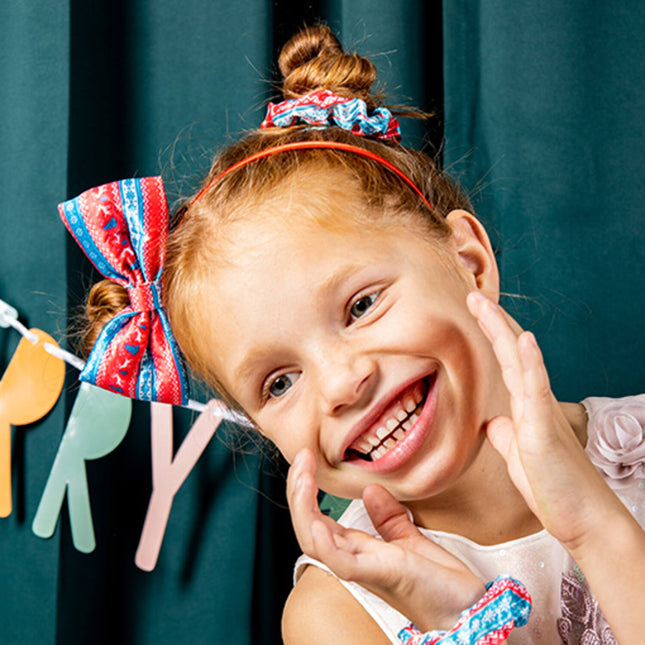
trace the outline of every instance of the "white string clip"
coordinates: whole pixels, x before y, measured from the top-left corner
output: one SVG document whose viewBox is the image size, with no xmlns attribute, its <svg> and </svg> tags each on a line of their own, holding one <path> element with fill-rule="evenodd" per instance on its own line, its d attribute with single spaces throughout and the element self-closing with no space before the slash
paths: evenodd
<svg viewBox="0 0 645 645">
<path fill-rule="evenodd" d="M 0 300 L 0 327 L 6 328 L 10 326 L 10 322 L 7 322 L 7 318 L 11 318 L 17 321 L 18 315 L 17 310 L 2 300 Z"/>
<path fill-rule="evenodd" d="M 12 327 L 33 344 L 38 344 L 38 337 L 18 321 L 18 312 L 12 307 L 0 299 L 0 324 L 4 327 Z"/>
</svg>

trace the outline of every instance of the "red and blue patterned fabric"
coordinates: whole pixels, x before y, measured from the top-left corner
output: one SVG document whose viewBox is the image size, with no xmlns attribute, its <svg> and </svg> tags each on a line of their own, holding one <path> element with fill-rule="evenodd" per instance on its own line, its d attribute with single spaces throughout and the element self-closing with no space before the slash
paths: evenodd
<svg viewBox="0 0 645 645">
<path fill-rule="evenodd" d="M 483 597 L 470 608 L 461 613 L 455 626 L 447 631 L 435 631 L 422 633 L 411 623 L 399 632 L 398 639 L 405 645 L 499 645 L 505 642 L 512 629 L 525 625 L 528 621 L 531 609 L 531 598 L 523 584 L 508 576 L 499 576 L 492 582 L 487 584 L 487 590 Z"/>
<path fill-rule="evenodd" d="M 260 128 L 279 127 L 287 127 L 300 124 L 325 127 L 338 126 L 356 135 L 400 142 L 401 134 L 398 121 L 387 108 L 380 107 L 373 110 L 371 115 L 368 115 L 365 101 L 357 98 L 352 99 L 339 96 L 329 90 L 318 90 L 298 98 L 286 100 L 276 104 L 269 103 L 265 119 Z"/>
<path fill-rule="evenodd" d="M 58 209 L 63 222 L 95 267 L 102 275 L 127 289 L 131 302 L 104 326 L 80 375 L 81 380 L 134 399 L 185 405 L 189 399 L 188 383 L 182 357 L 171 330 L 161 297 L 163 263 L 169 224 L 169 214 L 162 180 L 159 176 L 118 181 L 87 190 L 77 197 L 59 205 Z"/>
</svg>

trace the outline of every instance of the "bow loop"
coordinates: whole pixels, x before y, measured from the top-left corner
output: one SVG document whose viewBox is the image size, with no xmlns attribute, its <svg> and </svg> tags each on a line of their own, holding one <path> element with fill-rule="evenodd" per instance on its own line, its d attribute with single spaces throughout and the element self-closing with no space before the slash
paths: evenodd
<svg viewBox="0 0 645 645">
<path fill-rule="evenodd" d="M 188 384 L 182 357 L 171 330 L 161 299 L 162 274 L 169 223 L 169 215 L 161 177 L 150 177 L 113 182 L 89 190 L 59 206 L 60 215 L 67 228 L 100 273 L 128 290 L 130 305 L 116 315 L 101 331 L 80 377 L 83 380 L 132 398 L 175 404 L 185 404 L 188 399 Z"/>
</svg>

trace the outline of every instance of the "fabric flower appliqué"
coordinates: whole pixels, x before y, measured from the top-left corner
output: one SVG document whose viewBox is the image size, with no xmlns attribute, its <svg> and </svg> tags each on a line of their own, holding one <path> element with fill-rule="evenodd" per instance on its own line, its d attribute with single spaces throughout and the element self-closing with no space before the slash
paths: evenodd
<svg viewBox="0 0 645 645">
<path fill-rule="evenodd" d="M 598 469 L 614 482 L 614 488 L 625 488 L 634 478 L 645 481 L 645 396 L 638 397 L 630 397 L 628 401 L 619 399 L 602 407 L 590 420 L 589 441 L 586 450 L 591 460 Z"/>
</svg>

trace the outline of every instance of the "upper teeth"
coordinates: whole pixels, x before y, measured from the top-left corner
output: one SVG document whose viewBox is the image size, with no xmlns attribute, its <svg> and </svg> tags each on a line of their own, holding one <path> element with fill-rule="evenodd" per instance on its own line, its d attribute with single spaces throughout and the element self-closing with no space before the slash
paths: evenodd
<svg viewBox="0 0 645 645">
<path fill-rule="evenodd" d="M 393 404 L 381 419 L 365 433 L 352 443 L 351 449 L 364 454 L 374 460 L 379 458 L 392 447 L 404 436 L 405 432 L 411 428 L 419 417 L 418 413 L 424 397 L 424 390 L 422 385 L 418 383 L 405 392 L 403 396 Z"/>
</svg>

